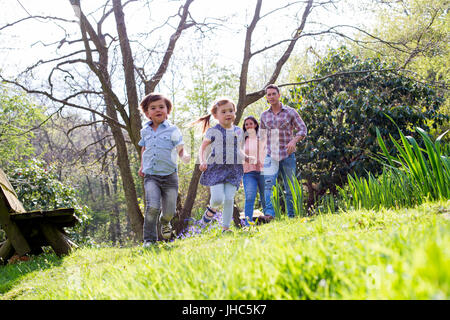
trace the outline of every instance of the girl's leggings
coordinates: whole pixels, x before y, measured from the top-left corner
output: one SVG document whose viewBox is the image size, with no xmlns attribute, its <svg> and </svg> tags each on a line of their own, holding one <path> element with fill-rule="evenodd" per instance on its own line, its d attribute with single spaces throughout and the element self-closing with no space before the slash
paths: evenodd
<svg viewBox="0 0 450 320">
<path fill-rule="evenodd" d="M 211 196 L 210 201 L 210 206 L 215 209 L 219 206 L 223 205 L 223 211 L 222 215 L 223 221 L 223 227 L 229 228 L 232 218 L 233 213 L 234 197 L 237 190 L 236 186 L 229 183 L 222 184 L 218 184 L 210 187 Z"/>
</svg>

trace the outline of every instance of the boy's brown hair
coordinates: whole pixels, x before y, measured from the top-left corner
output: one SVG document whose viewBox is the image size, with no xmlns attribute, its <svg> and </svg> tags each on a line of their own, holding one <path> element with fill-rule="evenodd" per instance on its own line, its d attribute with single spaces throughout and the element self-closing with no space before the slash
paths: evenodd
<svg viewBox="0 0 450 320">
<path fill-rule="evenodd" d="M 140 111 L 144 114 L 147 111 L 149 104 L 155 101 L 163 99 L 165 103 L 168 110 L 166 114 L 170 114 L 171 111 L 173 106 L 172 107 L 172 102 L 167 97 L 160 93 L 152 92 L 144 97 L 139 106 Z"/>
</svg>

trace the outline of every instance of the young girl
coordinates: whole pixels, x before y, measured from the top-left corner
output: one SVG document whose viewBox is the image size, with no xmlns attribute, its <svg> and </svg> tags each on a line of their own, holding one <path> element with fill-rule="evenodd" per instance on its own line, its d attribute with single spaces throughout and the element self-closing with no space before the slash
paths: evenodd
<svg viewBox="0 0 450 320">
<path fill-rule="evenodd" d="M 178 182 L 176 154 L 180 156 L 184 162 L 189 162 L 190 158 L 189 154 L 184 152 L 182 137 L 179 129 L 168 121 L 167 118 L 172 109 L 172 104 L 170 100 L 161 94 L 155 93 L 149 93 L 142 101 L 139 106 L 141 111 L 149 120 L 143 127 L 141 131 L 141 139 L 138 144 L 142 147 L 141 166 L 138 173 L 144 180 L 144 184 L 146 205 L 143 229 L 144 247 L 148 247 L 153 243 L 157 241 L 157 223 L 159 217 L 161 224 L 161 232 L 164 239 L 169 239 L 172 235 L 172 229 L 170 223 L 175 213 L 178 190 Z M 160 209 L 162 206 L 162 213 L 160 218 Z"/>
<path fill-rule="evenodd" d="M 243 166 L 244 174 L 243 179 L 243 183 L 245 194 L 245 225 L 250 226 L 249 222 L 253 222 L 253 216 L 254 204 L 257 192 L 259 190 L 261 205 L 264 211 L 265 207 L 264 188 L 264 180 L 263 169 L 265 153 L 265 144 L 260 139 L 258 135 L 259 123 L 253 116 L 249 116 L 244 119 L 243 129 L 245 138 L 244 149 L 244 153 L 254 157 L 257 161 L 244 161 Z"/>
<path fill-rule="evenodd" d="M 206 210 L 203 216 L 203 222 L 209 223 L 217 211 L 219 206 L 223 205 L 223 232 L 228 231 L 232 218 L 235 192 L 238 190 L 243 175 L 242 156 L 243 154 L 241 149 L 243 134 L 241 129 L 234 125 L 235 115 L 236 110 L 234 102 L 227 98 L 223 98 L 216 101 L 211 108 L 210 114 L 199 119 L 194 123 L 203 122 L 203 133 L 207 130 L 199 151 L 200 165 L 199 169 L 203 172 L 199 182 L 205 186 L 210 186 L 211 196 L 210 205 Z M 220 122 L 215 126 L 209 129 L 209 124 L 211 115 Z M 206 149 L 209 145 L 212 151 L 206 160 Z"/>
</svg>

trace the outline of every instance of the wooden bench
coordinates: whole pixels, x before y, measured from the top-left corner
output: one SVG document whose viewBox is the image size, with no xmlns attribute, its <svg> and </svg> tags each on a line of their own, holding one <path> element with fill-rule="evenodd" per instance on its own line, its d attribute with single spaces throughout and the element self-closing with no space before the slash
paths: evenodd
<svg viewBox="0 0 450 320">
<path fill-rule="evenodd" d="M 78 218 L 74 215 L 74 208 L 57 209 L 48 211 L 43 211 L 39 210 L 26 212 L 22 204 L 16 194 L 5 173 L 0 168 L 0 225 L 6 234 L 7 238 L 4 242 L 0 243 L 0 264 L 6 263 L 14 254 L 21 256 L 28 254 L 38 254 L 43 252 L 42 247 L 47 246 L 51 246 L 55 253 L 59 256 L 70 253 L 72 249 L 77 247 L 75 243 L 70 240 L 65 232 L 64 227 L 73 227 L 79 222 Z"/>
</svg>

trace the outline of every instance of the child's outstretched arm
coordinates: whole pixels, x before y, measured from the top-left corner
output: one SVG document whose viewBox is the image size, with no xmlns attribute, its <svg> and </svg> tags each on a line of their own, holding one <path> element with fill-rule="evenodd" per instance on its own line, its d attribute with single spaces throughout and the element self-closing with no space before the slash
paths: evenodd
<svg viewBox="0 0 450 320">
<path fill-rule="evenodd" d="M 252 164 L 256 164 L 257 159 L 256 157 L 251 155 L 247 155 L 245 152 L 245 139 L 241 139 L 238 143 L 237 150 L 240 158 L 245 160 L 243 161 Z"/>
<path fill-rule="evenodd" d="M 254 156 L 245 154 L 245 152 L 243 148 L 238 148 L 238 151 L 241 158 L 245 160 L 244 161 L 249 163 L 252 164 L 256 164 L 257 162 L 257 158 Z"/>
<path fill-rule="evenodd" d="M 240 158 L 243 159 L 244 162 L 247 162 L 252 164 L 256 164 L 257 159 L 254 156 L 248 155 L 245 153 L 245 146 L 246 140 L 241 136 L 239 140 L 238 141 L 237 151 L 239 155 Z"/>
<path fill-rule="evenodd" d="M 191 158 L 189 154 L 185 152 L 184 146 L 185 145 L 181 144 L 177 146 L 176 145 L 177 152 L 179 156 L 184 163 L 189 163 L 189 162 Z"/>
<path fill-rule="evenodd" d="M 138 175 L 142 177 L 145 177 L 145 174 L 142 172 L 143 168 L 143 154 L 145 150 L 145 147 L 142 147 L 141 150 L 141 163 L 140 168 L 138 172 Z"/>
<path fill-rule="evenodd" d="M 208 139 L 205 138 L 202 143 L 199 150 L 199 154 L 200 164 L 199 168 L 202 172 L 206 170 L 207 168 L 207 166 L 205 154 L 206 147 L 210 145 L 212 141 Z"/>
</svg>

